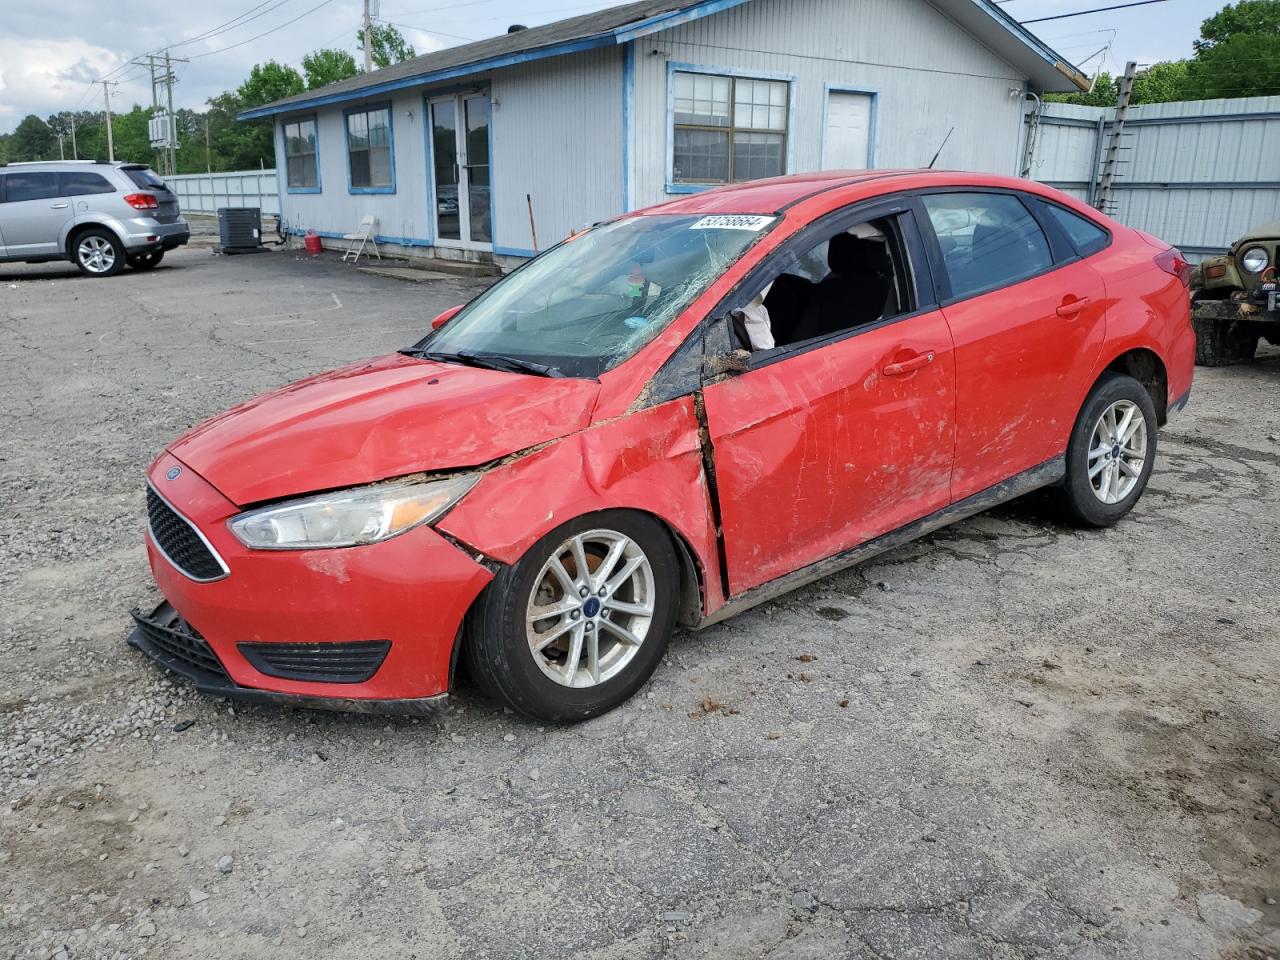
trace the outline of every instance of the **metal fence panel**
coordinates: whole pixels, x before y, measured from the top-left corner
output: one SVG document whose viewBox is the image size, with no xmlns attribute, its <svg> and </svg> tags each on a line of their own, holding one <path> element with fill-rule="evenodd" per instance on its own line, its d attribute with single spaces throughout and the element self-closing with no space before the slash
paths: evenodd
<svg viewBox="0 0 1280 960">
<path fill-rule="evenodd" d="M 1257 97 L 1142 105 L 1130 108 L 1124 127 L 1120 160 L 1107 212 L 1127 224 L 1161 237 L 1178 246 L 1193 259 L 1224 250 L 1247 229 L 1280 216 L 1280 97 Z M 1087 200 L 1092 197 L 1100 148 L 1111 136 L 1114 109 L 1047 103 L 1042 109 L 1029 176 Z"/>
<path fill-rule="evenodd" d="M 259 207 L 264 214 L 278 214 L 280 210 L 276 170 L 270 169 L 257 171 L 237 171 L 218 173 L 166 176 L 165 181 L 177 196 L 184 212 L 214 214 L 221 207 Z"/>
</svg>

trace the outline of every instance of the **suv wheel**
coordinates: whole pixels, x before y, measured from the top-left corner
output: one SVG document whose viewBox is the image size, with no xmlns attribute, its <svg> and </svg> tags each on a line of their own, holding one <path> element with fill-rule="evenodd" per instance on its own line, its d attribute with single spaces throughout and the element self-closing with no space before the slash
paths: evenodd
<svg viewBox="0 0 1280 960">
<path fill-rule="evenodd" d="M 157 266 L 163 258 L 165 250 L 161 249 L 127 256 L 127 262 L 130 267 L 137 270 L 150 270 Z"/>
<path fill-rule="evenodd" d="M 82 272 L 90 276 L 99 277 L 112 276 L 122 271 L 125 261 L 123 247 L 112 232 L 102 229 L 91 229 L 79 234 L 74 241 L 73 254 L 75 262 Z"/>
</svg>

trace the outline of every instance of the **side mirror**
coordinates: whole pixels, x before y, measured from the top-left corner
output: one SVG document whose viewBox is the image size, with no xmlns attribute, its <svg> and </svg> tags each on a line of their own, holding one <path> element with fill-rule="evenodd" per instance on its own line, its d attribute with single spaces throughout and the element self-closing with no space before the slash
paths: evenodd
<svg viewBox="0 0 1280 960">
<path fill-rule="evenodd" d="M 436 316 L 431 322 L 430 326 L 432 330 L 436 330 L 443 326 L 455 315 L 461 310 L 464 304 L 459 304 L 446 309 Z"/>
</svg>

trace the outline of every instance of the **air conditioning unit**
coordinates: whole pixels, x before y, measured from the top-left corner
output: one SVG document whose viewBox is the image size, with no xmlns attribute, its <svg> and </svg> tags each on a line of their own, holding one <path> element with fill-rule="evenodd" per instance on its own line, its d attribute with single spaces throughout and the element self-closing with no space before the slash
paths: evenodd
<svg viewBox="0 0 1280 960">
<path fill-rule="evenodd" d="M 224 207 L 217 210 L 220 239 L 220 249 L 223 254 L 233 254 L 259 252 L 263 249 L 261 241 L 261 210 L 257 207 L 233 208 Z"/>
</svg>

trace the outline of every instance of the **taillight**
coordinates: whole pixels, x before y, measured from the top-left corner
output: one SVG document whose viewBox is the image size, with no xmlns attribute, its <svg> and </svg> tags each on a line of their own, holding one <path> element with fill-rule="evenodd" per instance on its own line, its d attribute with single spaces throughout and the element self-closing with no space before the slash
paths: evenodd
<svg viewBox="0 0 1280 960">
<path fill-rule="evenodd" d="M 1176 248 L 1169 248 L 1155 257 L 1155 263 L 1164 271 L 1179 278 L 1185 286 L 1189 287 L 1193 270 L 1192 266 Z"/>
<path fill-rule="evenodd" d="M 136 209 L 158 209 L 159 203 L 157 199 L 153 194 L 143 193 L 128 194 L 123 197 L 124 201 Z"/>
</svg>

